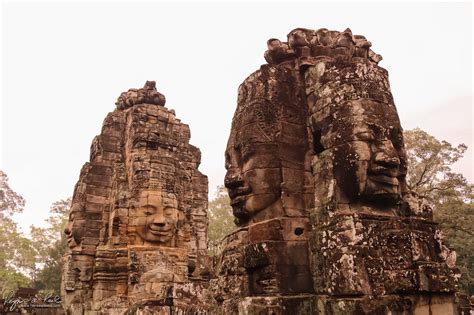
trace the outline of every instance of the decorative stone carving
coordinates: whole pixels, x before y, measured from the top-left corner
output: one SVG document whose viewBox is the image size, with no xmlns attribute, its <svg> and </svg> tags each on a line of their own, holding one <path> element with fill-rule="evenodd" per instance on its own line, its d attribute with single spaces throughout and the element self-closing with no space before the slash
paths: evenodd
<svg viewBox="0 0 474 315">
<path fill-rule="evenodd" d="M 156 87 L 156 83 L 153 81 L 147 81 L 142 89 L 130 89 L 126 92 L 123 92 L 119 97 L 116 103 L 118 109 L 126 109 L 131 107 L 137 104 L 152 104 L 164 106 L 166 102 L 165 96 L 157 91 Z"/>
<path fill-rule="evenodd" d="M 456 254 L 444 244 L 437 223 L 433 221 L 430 205 L 407 189 L 405 178 L 407 169 L 402 130 L 390 90 L 387 71 L 377 65 L 382 57 L 372 52 L 369 40 L 347 29 L 343 32 L 297 28 L 289 33 L 286 42 L 270 38 L 265 56 L 268 63 L 249 76 L 239 87 L 238 101 L 225 154 L 227 172 L 225 178 L 237 229 L 221 241 L 211 269 L 207 249 L 207 178 L 198 171 L 200 151 L 189 144 L 190 130 L 165 105 L 165 97 L 157 91 L 154 82 L 147 82 L 143 89 L 132 89 L 119 95 L 116 110 L 105 118 L 101 134 L 93 139 L 89 162 L 84 165 L 74 191 L 69 223 L 65 231 L 70 249 L 65 256 L 62 291 L 65 310 L 72 314 L 121 314 L 126 313 L 163 314 L 455 314 L 458 308 L 455 295 L 458 271 L 455 267 Z"/>
<path fill-rule="evenodd" d="M 308 294 L 313 292 L 309 267 L 308 246 L 309 227 L 308 210 L 312 205 L 312 182 L 310 168 L 307 120 L 308 114 L 304 97 L 304 91 L 294 70 L 270 65 L 265 65 L 248 77 L 239 88 L 238 102 L 225 155 L 227 172 L 225 179 L 225 185 L 228 190 L 236 223 L 240 228 L 225 238 L 221 246 L 221 252 L 216 258 L 215 277 L 212 281 L 212 289 L 218 305 L 218 311 L 223 314 L 254 313 L 253 307 L 261 301 L 262 297 L 266 297 L 266 305 L 278 309 L 298 298 L 298 294 Z"/>
<path fill-rule="evenodd" d="M 177 200 L 174 194 L 170 193 L 164 193 L 160 190 L 145 190 L 140 193 L 139 197 L 138 206 L 136 209 L 136 227 L 137 233 L 143 242 L 147 244 L 152 244 L 156 243 L 163 245 L 171 246 L 173 243 L 173 238 L 177 235 L 178 217 Z M 182 217 L 180 221 L 184 221 Z"/>
<path fill-rule="evenodd" d="M 306 216 L 304 201 L 305 191 L 305 166 L 305 159 L 308 148 L 306 119 L 307 113 L 302 89 L 290 70 L 266 65 L 249 77 L 239 88 L 238 105 L 233 119 L 231 132 L 225 153 L 227 173 L 225 179 L 225 185 L 228 189 L 232 207 L 238 225 L 246 225 L 250 222 L 257 222 L 284 216 Z"/>
<path fill-rule="evenodd" d="M 347 28 L 344 32 L 330 31 L 324 28 L 316 30 L 312 30 L 301 28 L 296 28 L 289 33 L 287 37 L 287 42 L 282 42 L 277 39 L 270 39 L 267 43 L 268 49 L 265 53 L 265 59 L 270 64 L 281 64 L 287 61 L 295 61 L 296 57 L 301 62 L 306 58 L 326 56 L 330 57 L 357 58 L 367 59 L 372 62 L 377 63 L 382 60 L 381 56 L 373 52 L 370 48 L 372 45 L 363 35 L 353 35 L 351 30 Z"/>
<path fill-rule="evenodd" d="M 381 203 L 385 206 L 397 204 L 407 191 L 405 179 L 406 171 L 406 155 L 404 149 L 402 130 L 392 98 L 389 91 L 386 71 L 370 63 L 333 61 L 325 60 L 306 70 L 308 103 L 312 111 L 311 126 L 313 130 L 315 150 L 317 154 L 315 162 L 319 164 L 319 158 L 328 156 L 334 166 L 324 166 L 315 171 L 317 176 L 322 179 L 331 167 L 334 179 L 332 183 L 325 181 L 325 185 L 317 186 L 324 190 L 316 195 L 318 199 L 324 198 L 332 188 L 340 203 L 355 203 L 360 202 Z M 335 81 L 328 82 L 329 89 L 319 83 L 333 77 Z M 341 74 L 345 79 L 337 79 Z M 345 93 L 340 98 L 338 93 Z"/>
<path fill-rule="evenodd" d="M 216 262 L 216 275 L 212 282 L 213 293 L 222 313 L 324 314 L 328 313 L 359 314 L 410 314 L 422 312 L 429 308 L 453 315 L 456 308 L 454 292 L 458 274 L 454 264 L 455 254 L 442 242 L 437 224 L 432 221 L 431 208 L 422 200 L 408 191 L 405 179 L 407 169 L 402 130 L 390 90 L 387 71 L 377 65 L 382 58 L 370 50 L 371 44 L 364 36 L 354 35 L 349 29 L 341 32 L 324 29 L 312 30 L 299 28 L 289 32 L 287 42 L 270 38 L 265 56 L 268 63 L 246 79 L 239 89 L 238 102 L 226 151 L 227 174 L 225 179 L 238 229 L 223 240 Z M 307 286 L 308 269 L 313 283 Z"/>
<path fill-rule="evenodd" d="M 81 202 L 77 202 L 71 206 L 70 211 L 68 224 L 64 232 L 66 234 L 68 247 L 72 250 L 81 244 L 84 233 L 84 228 L 85 224 L 83 216 L 84 210 L 84 204 Z"/>
<path fill-rule="evenodd" d="M 315 183 L 315 211 L 312 216 L 313 237 L 311 243 L 314 286 L 317 293 L 328 296 L 341 302 L 348 309 L 354 308 L 379 313 L 402 311 L 410 313 L 417 312 L 425 306 L 424 293 L 429 292 L 433 305 L 451 292 L 451 300 L 444 302 L 448 308 L 455 309 L 454 295 L 458 272 L 453 264 L 454 254 L 443 243 L 437 243 L 439 230 L 436 223 L 432 221 L 431 209 L 426 207 L 421 211 L 413 206 L 423 204 L 417 197 L 407 191 L 406 182 L 407 159 L 404 147 L 402 129 L 390 90 L 387 71 L 376 64 L 381 58 L 375 58 L 373 53 L 354 53 L 357 48 L 366 49 L 371 45 L 360 37 L 354 38 L 347 30 L 343 33 L 333 33 L 331 46 L 332 52 L 320 57 L 310 56 L 304 60 L 304 76 L 307 105 L 311 113 L 310 124 L 313 135 L 314 156 L 312 164 Z"/>
<path fill-rule="evenodd" d="M 78 309 L 85 312 L 119 313 L 140 311 L 167 314 L 174 312 L 207 312 L 209 308 L 206 298 L 210 266 L 210 261 L 207 255 L 207 177 L 199 173 L 200 151 L 189 143 L 190 134 L 189 127 L 176 118 L 174 112 L 164 107 L 165 97 L 156 90 L 154 81 L 148 81 L 142 89 L 132 89 L 121 94 L 117 102 L 117 109 L 105 118 L 101 134 L 94 139 L 91 148 L 91 160 L 84 166 L 74 194 L 69 223 L 65 231 L 71 251 L 65 257 L 63 292 L 65 309 L 70 313 Z"/>
</svg>

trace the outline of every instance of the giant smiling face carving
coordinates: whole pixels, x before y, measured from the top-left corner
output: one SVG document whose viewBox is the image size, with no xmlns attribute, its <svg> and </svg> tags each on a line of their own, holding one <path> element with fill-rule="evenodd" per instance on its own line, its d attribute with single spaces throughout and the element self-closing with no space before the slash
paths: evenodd
<svg viewBox="0 0 474 315">
<path fill-rule="evenodd" d="M 373 101 L 363 100 L 346 105 L 338 111 L 336 120 L 331 119 L 330 123 L 319 123 L 318 137 L 314 137 L 320 144 L 320 150 L 330 149 L 333 154 L 334 167 L 333 171 L 335 176 L 340 194 L 350 202 L 355 202 L 361 200 L 371 202 L 383 202 L 387 204 L 394 204 L 399 201 L 406 188 L 405 178 L 407 169 L 402 130 L 399 122 L 398 115 L 393 107 Z"/>
<path fill-rule="evenodd" d="M 237 225 L 244 225 L 250 222 L 258 222 L 282 216 L 300 211 L 295 200 L 301 201 L 301 195 L 304 178 L 304 161 L 308 146 L 307 131 L 307 106 L 305 102 L 304 91 L 295 75 L 291 70 L 268 65 L 264 65 L 257 71 L 249 76 L 239 87 L 238 104 L 233 118 L 231 131 L 225 154 L 225 166 L 227 170 L 224 182 L 229 194 L 233 211 Z"/>
<path fill-rule="evenodd" d="M 271 117 L 271 105 L 266 100 L 258 100 L 252 104 L 250 115 L 255 117 L 249 118 L 250 123 L 243 126 L 234 126 L 230 136 L 225 154 L 227 172 L 225 178 L 225 185 L 228 190 L 234 215 L 243 223 L 264 210 L 271 210 L 279 205 L 281 190 L 280 186 L 282 181 L 281 170 L 281 163 L 278 150 L 278 145 L 274 135 L 276 131 L 275 117 Z"/>
<path fill-rule="evenodd" d="M 169 245 L 173 237 L 176 233 L 178 219 L 177 198 L 172 194 L 163 192 L 159 190 L 145 190 L 140 193 L 136 214 L 137 218 L 136 225 L 137 234 L 145 241 L 165 245 Z"/>
<path fill-rule="evenodd" d="M 80 245 L 82 241 L 82 237 L 84 236 L 84 228 L 85 220 L 81 220 L 81 215 L 84 210 L 84 204 L 79 202 L 72 205 L 69 216 L 69 220 L 64 232 L 66 236 L 67 240 L 68 247 L 72 249 Z"/>
</svg>

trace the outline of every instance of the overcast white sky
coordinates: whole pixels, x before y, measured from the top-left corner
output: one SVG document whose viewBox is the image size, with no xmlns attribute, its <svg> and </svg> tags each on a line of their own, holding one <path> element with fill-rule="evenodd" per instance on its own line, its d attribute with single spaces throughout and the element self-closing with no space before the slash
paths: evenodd
<svg viewBox="0 0 474 315">
<path fill-rule="evenodd" d="M 392 89 L 403 127 L 407 130 L 418 126 L 440 139 L 456 144 L 466 143 L 470 148 L 464 159 L 455 167 L 473 182 L 472 89 L 472 5 L 468 3 L 382 3 L 312 3 L 225 3 L 101 3 L 34 3 L 2 1 L 1 167 L 9 175 L 11 187 L 27 200 L 25 212 L 17 217 L 23 229 L 32 224 L 39 225 L 47 218 L 50 204 L 57 200 L 71 195 L 81 167 L 89 158 L 89 149 L 93 137 L 100 132 L 102 122 L 108 112 L 113 111 L 115 100 L 122 91 L 143 86 L 145 80 L 157 80 L 157 89 L 167 97 L 167 107 L 176 110 L 177 116 L 191 127 L 191 142 L 202 150 L 201 171 L 209 176 L 211 193 L 222 183 L 225 171 L 223 157 L 237 95 L 238 85 L 262 64 L 267 39 L 276 37 L 285 41 L 287 32 L 297 27 L 318 29 L 323 27 L 341 31 L 348 27 L 356 34 L 365 35 L 373 44 L 373 50 L 385 58 L 380 64 L 389 71 Z"/>
</svg>

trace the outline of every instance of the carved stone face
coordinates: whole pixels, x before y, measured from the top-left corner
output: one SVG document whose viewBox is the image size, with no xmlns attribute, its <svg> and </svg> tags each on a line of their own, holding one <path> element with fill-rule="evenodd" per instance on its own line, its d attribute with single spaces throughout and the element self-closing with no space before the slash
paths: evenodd
<svg viewBox="0 0 474 315">
<path fill-rule="evenodd" d="M 80 220 L 80 215 L 83 210 L 83 204 L 79 203 L 75 203 L 70 210 L 69 220 L 64 232 L 67 238 L 67 243 L 69 248 L 73 248 L 77 246 L 81 243 L 84 232 L 84 220 Z"/>
<path fill-rule="evenodd" d="M 248 115 L 255 117 L 247 119 L 251 122 L 242 127 L 233 126 L 233 131 L 229 139 L 225 155 L 227 172 L 224 181 L 230 197 L 234 215 L 243 223 L 264 210 L 274 211 L 280 198 L 281 190 L 280 185 L 282 181 L 281 168 L 281 162 L 278 150 L 278 144 L 274 139 L 275 127 L 275 118 L 266 117 L 264 113 L 260 112 L 260 108 L 265 108 L 265 105 L 256 103 Z M 259 117 L 262 121 L 257 121 Z"/>
<path fill-rule="evenodd" d="M 368 201 L 382 201 L 389 204 L 397 202 L 406 188 L 405 178 L 406 172 L 406 155 L 404 148 L 402 131 L 397 114 L 394 108 L 387 105 L 369 101 L 349 103 L 344 109 L 337 112 L 339 118 L 328 127 L 321 130 L 321 146 L 331 148 L 334 162 L 333 169 L 340 195 L 352 202 L 362 199 Z"/>
<path fill-rule="evenodd" d="M 144 241 L 159 243 L 165 245 L 169 244 L 175 234 L 178 218 L 177 199 L 173 194 L 165 193 L 159 190 L 154 191 L 150 190 L 146 190 L 141 192 L 138 203 L 138 207 L 136 210 L 137 219 L 136 224 L 137 233 Z"/>
<path fill-rule="evenodd" d="M 225 166 L 227 170 L 224 183 L 228 191 L 237 225 L 243 225 L 250 222 L 258 222 L 289 214 L 297 216 L 302 207 L 295 201 L 300 200 L 304 178 L 304 159 L 308 144 L 307 137 L 307 116 L 304 92 L 292 71 L 283 67 L 263 66 L 249 77 L 239 86 L 238 103 L 237 108 L 233 118 L 231 132 L 227 145 L 225 156 Z"/>
</svg>

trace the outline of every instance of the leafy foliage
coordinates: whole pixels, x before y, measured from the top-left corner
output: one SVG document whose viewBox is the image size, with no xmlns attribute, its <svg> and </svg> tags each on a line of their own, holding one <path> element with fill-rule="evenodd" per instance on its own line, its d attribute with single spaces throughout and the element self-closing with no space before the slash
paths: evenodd
<svg viewBox="0 0 474 315">
<path fill-rule="evenodd" d="M 470 295 L 474 294 L 474 232 L 473 228 L 474 224 L 474 205 L 471 203 L 466 203 L 458 200 L 447 202 L 437 207 L 435 213 L 435 220 L 440 223 L 441 227 L 446 239 L 451 247 L 457 252 L 457 266 L 461 272 L 461 276 L 459 285 L 461 290 Z"/>
<path fill-rule="evenodd" d="M 59 295 L 60 293 L 62 267 L 63 263 L 62 258 L 67 249 L 67 240 L 63 232 L 68 222 L 68 213 L 71 203 L 71 198 L 67 198 L 53 203 L 50 209 L 51 215 L 46 221 L 50 224 L 45 228 L 38 228 L 31 225 L 31 234 L 37 253 L 37 260 L 43 264 L 42 269 L 38 271 L 35 280 L 35 287 L 46 292 Z"/>
<path fill-rule="evenodd" d="M 34 275 L 35 269 L 35 254 L 30 240 L 26 238 L 18 231 L 16 223 L 10 218 L 4 218 L 1 226 L 0 227 L 0 287 L 8 292 L 12 291 L 21 286 L 27 286 Z"/>
<path fill-rule="evenodd" d="M 22 212 L 25 203 L 24 199 L 10 188 L 7 175 L 0 169 L 0 289 L 4 292 L 10 292 L 15 290 L 19 287 L 28 285 L 35 272 L 35 258 L 34 249 L 30 240 L 22 235 L 18 230 L 17 225 L 11 217 L 14 213 Z"/>
<path fill-rule="evenodd" d="M 19 230 L 11 216 L 23 210 L 25 200 L 17 193 L 12 190 L 8 184 L 8 176 L 0 170 L 0 290 L 4 293 L 14 292 L 18 287 L 27 287 L 32 286 L 50 293 L 60 294 L 60 289 L 62 262 L 62 257 L 67 247 L 67 241 L 63 233 L 68 219 L 68 215 L 71 199 L 57 201 L 50 207 L 51 215 L 47 220 L 48 224 L 46 228 L 31 226 L 30 238 L 25 237 Z"/>
<path fill-rule="evenodd" d="M 474 224 L 474 206 L 472 202 L 473 196 L 472 189 L 473 185 L 468 183 L 462 174 L 456 173 L 450 167 L 462 157 L 468 146 L 462 144 L 455 146 L 445 141 L 441 141 L 419 129 L 405 131 L 404 135 L 409 163 L 407 180 L 410 189 L 431 201 L 434 205 L 433 213 L 435 221 L 439 222 L 447 242 L 457 253 L 457 266 L 461 270 L 460 289 L 469 294 L 474 294 L 474 232 L 472 228 Z"/>
<path fill-rule="evenodd" d="M 463 198 L 469 195 L 473 185 L 469 185 L 463 175 L 452 171 L 451 166 L 461 158 L 467 149 L 466 144 L 461 144 L 454 146 L 448 142 L 438 140 L 424 131 L 417 128 L 416 129 L 405 131 L 404 135 L 408 158 L 408 172 L 407 181 L 409 188 L 413 191 L 435 203 L 441 203 L 450 198 Z"/>
<path fill-rule="evenodd" d="M 5 216 L 10 216 L 15 213 L 22 212 L 25 202 L 24 198 L 15 192 L 9 187 L 8 180 L 8 176 L 4 172 L 0 170 L 0 224 L 1 222 L 1 218 Z"/>
<path fill-rule="evenodd" d="M 210 253 L 213 255 L 214 251 L 213 247 L 224 237 L 230 233 L 235 229 L 234 218 L 232 213 L 232 209 L 230 205 L 230 200 L 228 196 L 227 191 L 224 186 L 219 186 L 216 193 L 214 198 L 209 202 L 209 229 L 208 233 L 209 237 Z"/>
</svg>

